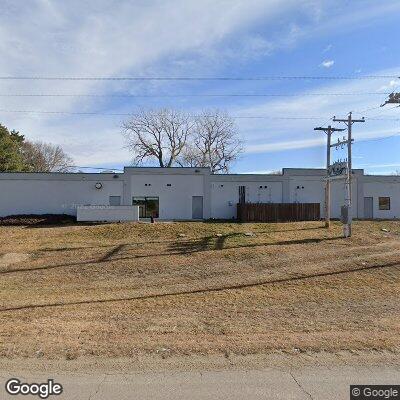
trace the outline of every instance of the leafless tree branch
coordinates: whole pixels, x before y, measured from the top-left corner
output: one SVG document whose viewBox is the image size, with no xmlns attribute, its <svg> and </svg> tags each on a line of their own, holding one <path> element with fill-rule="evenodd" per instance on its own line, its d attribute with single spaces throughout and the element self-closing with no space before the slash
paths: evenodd
<svg viewBox="0 0 400 400">
<path fill-rule="evenodd" d="M 25 164 L 27 169 L 32 172 L 68 172 L 73 170 L 72 166 L 73 162 L 72 158 L 67 155 L 60 146 L 42 142 L 33 142 L 25 141 L 22 145 L 22 152 Z"/>
<path fill-rule="evenodd" d="M 123 122 L 122 127 L 123 132 L 128 148 L 134 153 L 134 164 L 139 165 L 149 160 L 156 159 L 160 167 L 171 167 L 176 161 L 186 144 L 188 138 L 194 125 L 187 114 L 169 109 L 161 109 L 159 110 L 142 110 L 132 115 L 130 119 Z"/>
<path fill-rule="evenodd" d="M 184 166 L 201 167 L 209 167 L 213 173 L 228 173 L 231 165 L 238 157 L 242 151 L 242 144 L 239 138 L 234 121 L 228 114 L 217 110 L 205 111 L 195 119 L 195 128 L 191 139 L 186 146 L 180 158 L 180 165 Z"/>
</svg>

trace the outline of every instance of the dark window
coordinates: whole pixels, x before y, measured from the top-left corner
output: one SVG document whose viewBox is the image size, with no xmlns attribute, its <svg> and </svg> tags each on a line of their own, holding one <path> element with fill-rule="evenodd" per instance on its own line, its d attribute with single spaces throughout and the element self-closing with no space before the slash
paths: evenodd
<svg viewBox="0 0 400 400">
<path fill-rule="evenodd" d="M 159 217 L 159 197 L 133 197 L 132 200 L 132 205 L 136 205 L 139 206 L 139 217 L 142 218 L 148 218 L 152 217 L 157 218 Z"/>
<path fill-rule="evenodd" d="M 262 187 L 264 186 L 259 186 L 260 189 L 264 188 Z"/>
<path fill-rule="evenodd" d="M 172 185 L 170 184 L 165 185 L 169 187 Z"/>
<path fill-rule="evenodd" d="M 390 210 L 390 197 L 379 197 L 379 210 Z"/>
<path fill-rule="evenodd" d="M 242 204 L 246 203 L 246 187 L 244 186 L 239 186 L 239 203 Z"/>
<path fill-rule="evenodd" d="M 109 196 L 109 205 L 112 206 L 120 206 L 121 204 L 121 196 Z"/>
</svg>

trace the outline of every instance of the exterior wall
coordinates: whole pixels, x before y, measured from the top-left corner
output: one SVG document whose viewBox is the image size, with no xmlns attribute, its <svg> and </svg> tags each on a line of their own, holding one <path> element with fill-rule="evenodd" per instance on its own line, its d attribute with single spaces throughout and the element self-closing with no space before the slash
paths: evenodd
<svg viewBox="0 0 400 400">
<path fill-rule="evenodd" d="M 333 180 L 331 184 L 331 218 L 340 218 L 341 214 L 341 208 L 345 203 L 345 179 L 341 179 L 337 180 Z M 359 183 L 357 178 L 354 178 L 352 182 L 352 187 L 351 191 L 352 197 L 352 203 L 351 214 L 353 218 L 358 218 L 358 187 Z"/>
<path fill-rule="evenodd" d="M 76 215 L 76 209 L 78 205 L 108 205 L 110 195 L 122 196 L 123 182 L 111 175 L 101 174 L 13 174 L 0 174 L 0 216 L 4 216 L 16 214 L 63 214 Z M 98 182 L 102 182 L 102 189 L 96 189 L 94 185 Z"/>
<path fill-rule="evenodd" d="M 320 210 L 321 216 L 324 216 L 324 199 L 325 183 L 324 179 L 319 177 L 301 176 L 297 176 L 289 179 L 289 203 L 320 203 Z"/>
<path fill-rule="evenodd" d="M 132 204 L 132 197 L 159 197 L 159 218 L 167 220 L 175 219 L 192 220 L 192 196 L 203 196 L 203 214 L 204 218 L 210 218 L 205 211 L 205 204 L 204 175 L 209 174 L 209 170 L 199 169 L 197 174 L 193 169 L 184 169 L 178 168 L 165 170 L 140 168 L 126 168 L 125 172 L 127 175 L 125 179 L 128 180 L 129 194 L 125 199 L 126 203 Z"/>
<path fill-rule="evenodd" d="M 373 218 L 382 219 L 387 219 L 400 218 L 400 183 L 398 178 L 394 178 L 384 177 L 383 179 L 378 177 L 376 178 L 368 177 L 366 182 L 363 185 L 364 190 L 363 191 L 364 197 L 373 197 Z M 379 197 L 390 197 L 390 210 L 379 210 Z"/>
<path fill-rule="evenodd" d="M 78 206 L 77 211 L 77 221 L 139 221 L 139 208 L 136 206 Z"/>
<path fill-rule="evenodd" d="M 324 202 L 325 204 L 325 182 L 326 172 L 322 169 L 312 170 L 314 169 L 284 169 L 284 173 L 289 177 L 289 197 L 288 202 L 311 203 L 320 203 L 320 209 L 321 217 L 325 217 Z M 345 203 L 344 189 L 345 183 L 345 179 L 331 180 L 331 218 L 340 218 L 341 214 L 341 208 Z M 362 170 L 354 170 L 354 174 L 352 180 L 352 214 L 353 218 L 362 217 L 363 214 L 359 215 L 360 199 L 360 191 L 362 194 L 362 183 L 360 177 L 364 176 Z"/>
<path fill-rule="evenodd" d="M 126 167 L 123 174 L 116 174 L 4 173 L 0 173 L 0 217 L 15 214 L 43 214 L 47 213 L 76 215 L 77 205 L 109 205 L 109 196 L 121 196 L 121 205 L 132 206 L 132 197 L 159 197 L 159 218 L 169 220 L 192 220 L 192 196 L 203 196 L 203 218 L 228 219 L 235 218 L 240 186 L 246 186 L 246 201 L 255 203 L 262 202 L 284 203 L 297 202 L 307 202 L 320 203 L 322 217 L 324 213 L 325 169 L 284 169 L 282 175 L 212 175 L 207 168 L 170 168 L 166 169 L 154 168 L 140 168 Z M 372 176 L 364 175 L 362 170 L 354 170 L 352 190 L 353 217 L 364 218 L 364 197 L 374 197 L 374 218 L 400 218 L 400 177 L 390 176 Z M 340 218 L 340 208 L 344 203 L 344 179 L 331 181 L 331 214 L 333 218 Z M 379 210 L 378 197 L 391 197 L 391 210 Z M 101 189 L 96 189 L 96 183 L 102 183 Z"/>
<path fill-rule="evenodd" d="M 246 186 L 246 202 L 259 203 L 266 203 L 271 202 L 273 203 L 282 202 L 282 182 L 270 181 L 266 178 L 262 177 L 263 179 L 255 181 L 248 178 L 244 181 L 233 181 L 224 180 L 223 177 L 211 183 L 211 218 L 222 219 L 229 219 L 236 218 L 236 206 L 239 200 L 239 186 Z"/>
</svg>

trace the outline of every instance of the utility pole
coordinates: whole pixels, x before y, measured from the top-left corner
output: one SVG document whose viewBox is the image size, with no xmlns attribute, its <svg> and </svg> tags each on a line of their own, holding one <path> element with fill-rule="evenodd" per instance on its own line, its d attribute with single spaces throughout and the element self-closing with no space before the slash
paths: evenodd
<svg viewBox="0 0 400 400">
<path fill-rule="evenodd" d="M 352 172 L 352 144 L 354 140 L 352 137 L 352 127 L 353 123 L 360 122 L 365 122 L 364 118 L 356 120 L 357 119 L 352 119 L 352 112 L 349 112 L 347 119 L 337 119 L 334 115 L 333 122 L 343 122 L 347 125 L 348 135 L 347 140 L 338 141 L 338 142 L 332 146 L 336 147 L 340 146 L 347 145 L 348 154 L 347 163 L 346 179 L 345 188 L 345 205 L 342 209 L 342 221 L 344 225 L 343 229 L 344 237 L 351 237 L 351 222 L 352 218 L 351 214 L 352 196 L 351 190 Z"/>
<path fill-rule="evenodd" d="M 330 124 L 327 128 L 321 127 L 317 127 L 313 129 L 316 131 L 322 131 L 326 133 L 327 137 L 327 144 L 326 167 L 326 171 L 327 177 L 326 175 L 325 192 L 325 203 L 324 207 L 325 213 L 325 227 L 328 228 L 330 227 L 331 203 L 330 196 L 330 178 L 329 169 L 331 165 L 331 139 L 332 133 L 340 131 L 344 131 L 346 129 L 333 128 Z"/>
</svg>

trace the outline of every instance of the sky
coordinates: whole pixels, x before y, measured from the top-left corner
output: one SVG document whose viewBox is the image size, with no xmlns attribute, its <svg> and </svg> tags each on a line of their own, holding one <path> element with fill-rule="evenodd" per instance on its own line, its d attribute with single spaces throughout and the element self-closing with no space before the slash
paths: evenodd
<svg viewBox="0 0 400 400">
<path fill-rule="evenodd" d="M 29 80 L 0 79 L 0 123 L 19 131 L 28 139 L 51 142 L 62 146 L 79 167 L 121 168 L 131 163 L 132 156 L 126 148 L 120 127 L 123 120 L 140 108 L 171 107 L 195 114 L 203 110 L 221 109 L 235 118 L 239 134 L 244 144 L 244 152 L 231 169 L 236 173 L 265 173 L 288 167 L 323 167 L 325 163 L 325 133 L 313 131 L 316 126 L 344 126 L 331 120 L 333 116 L 344 119 L 351 110 L 355 118 L 365 117 L 365 123 L 353 124 L 353 166 L 372 174 L 391 174 L 400 169 L 400 109 L 389 105 L 380 107 L 390 93 L 400 89 L 400 42 L 397 37 L 400 12 L 400 0 L 350 0 L 117 0 L 70 1 L 46 0 L 2 0 L 0 4 L 0 77 L 205 77 L 210 78 L 323 77 L 328 79 L 178 80 Z M 341 152 L 333 152 L 333 159 L 340 158 Z"/>
</svg>

